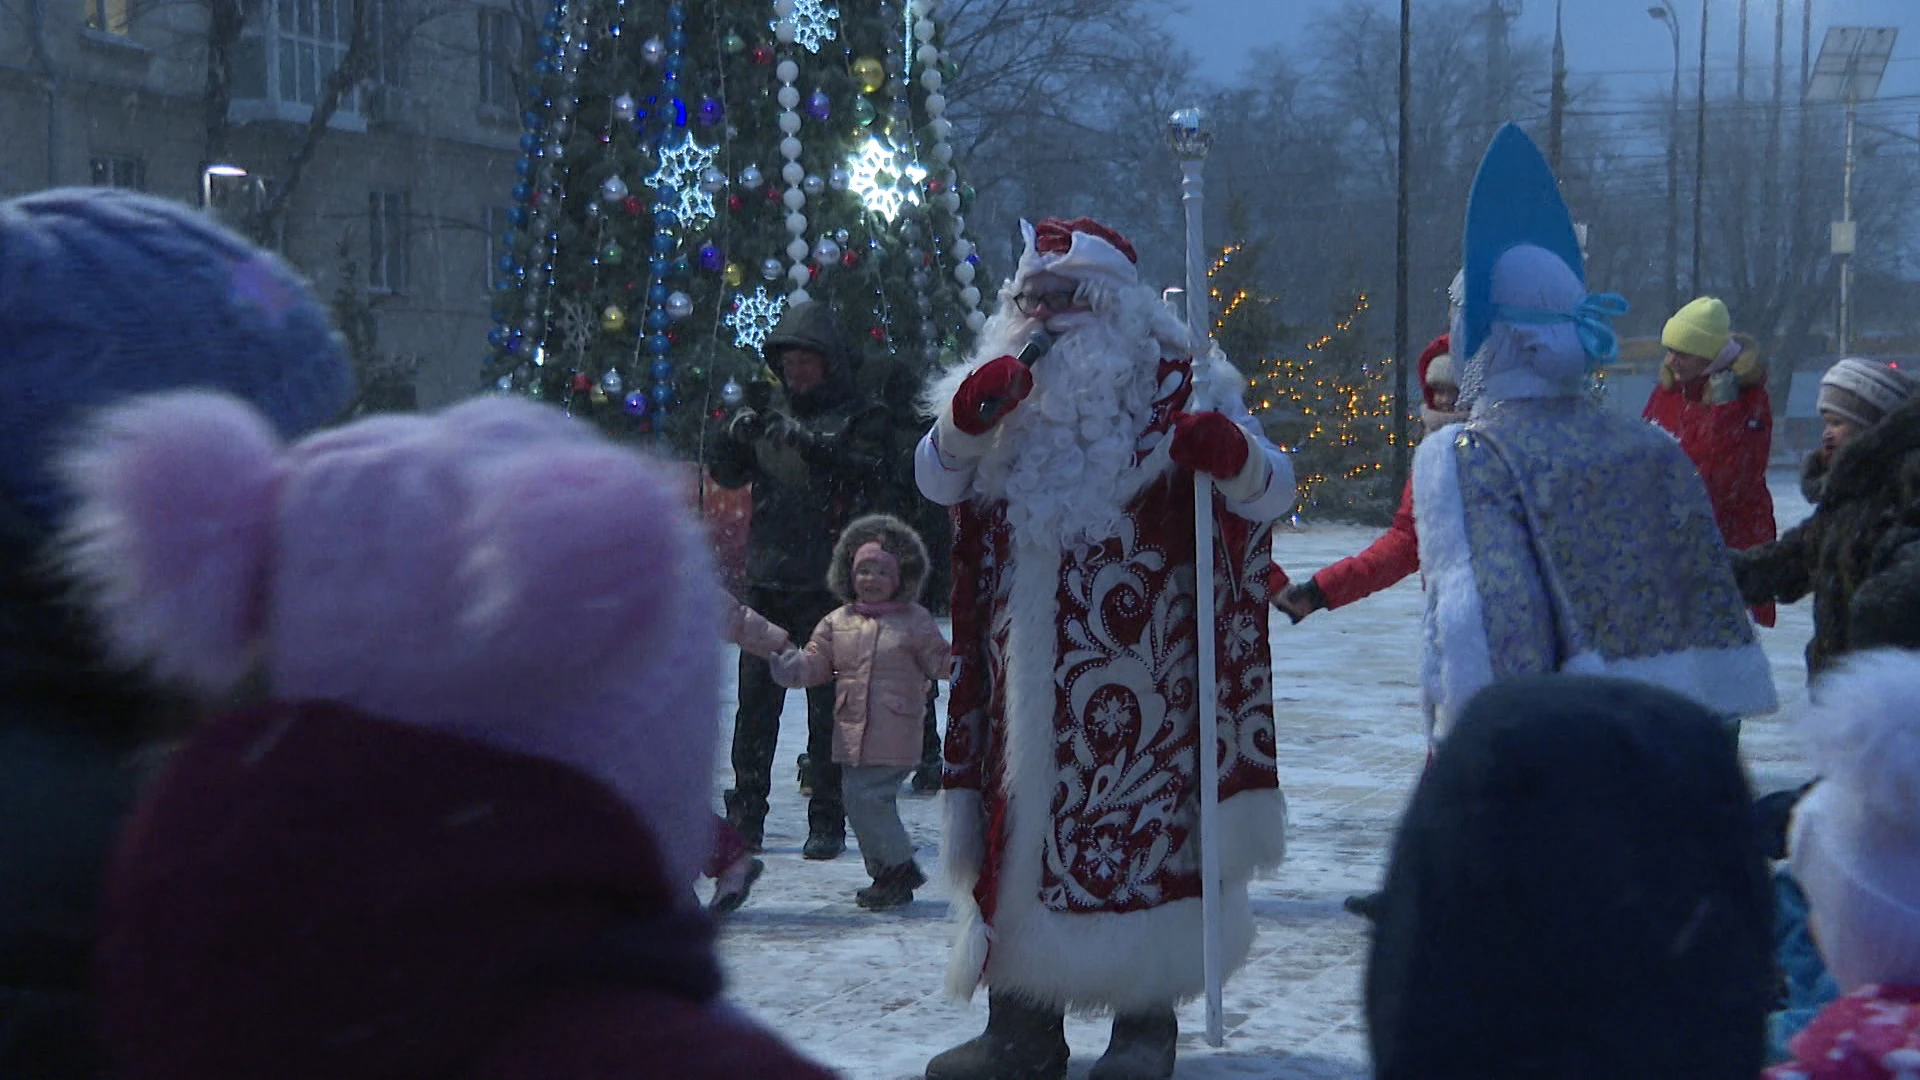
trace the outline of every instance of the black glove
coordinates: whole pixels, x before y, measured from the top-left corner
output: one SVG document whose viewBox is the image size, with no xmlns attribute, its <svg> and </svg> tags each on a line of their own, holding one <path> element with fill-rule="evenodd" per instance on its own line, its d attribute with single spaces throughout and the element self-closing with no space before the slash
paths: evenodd
<svg viewBox="0 0 1920 1080">
<path fill-rule="evenodd" d="M 779 446 L 792 449 L 804 455 L 813 448 L 817 440 L 814 434 L 798 421 L 788 415 L 775 412 L 765 421 L 764 436 Z"/>
<path fill-rule="evenodd" d="M 750 444 L 758 439 L 766 427 L 766 422 L 762 416 L 752 408 L 742 408 L 729 420 L 725 428 L 725 435 L 731 441 L 745 445 Z"/>
</svg>

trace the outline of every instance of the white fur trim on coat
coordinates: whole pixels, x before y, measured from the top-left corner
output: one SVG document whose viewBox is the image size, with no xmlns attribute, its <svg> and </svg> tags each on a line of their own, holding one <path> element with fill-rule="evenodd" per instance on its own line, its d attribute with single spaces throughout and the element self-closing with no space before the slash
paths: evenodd
<svg viewBox="0 0 1920 1080">
<path fill-rule="evenodd" d="M 1446 728 L 1471 696 L 1492 682 L 1491 660 L 1478 586 L 1473 569 L 1455 447 L 1460 425 L 1449 425 L 1430 435 L 1415 450 L 1413 480 L 1420 564 L 1424 575 L 1426 607 L 1423 623 L 1422 698 L 1430 742 L 1444 737 Z"/>
</svg>

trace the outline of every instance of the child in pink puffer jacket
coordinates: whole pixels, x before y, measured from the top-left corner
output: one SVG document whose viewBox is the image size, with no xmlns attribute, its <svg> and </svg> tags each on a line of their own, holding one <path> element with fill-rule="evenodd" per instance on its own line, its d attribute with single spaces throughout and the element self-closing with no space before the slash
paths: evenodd
<svg viewBox="0 0 1920 1080">
<path fill-rule="evenodd" d="M 843 766 L 843 796 L 847 814 L 874 884 L 855 893 L 859 906 L 876 911 L 911 903 L 915 889 L 926 882 L 897 809 L 898 790 L 919 763 L 928 681 L 949 678 L 951 647 L 928 610 L 917 602 L 927 574 L 928 557 L 924 542 L 910 526 L 888 515 L 871 515 L 852 522 L 836 543 L 827 584 L 846 603 L 819 621 L 806 648 L 777 655 L 771 663 L 775 679 L 791 689 L 837 681 L 833 759 Z"/>
</svg>

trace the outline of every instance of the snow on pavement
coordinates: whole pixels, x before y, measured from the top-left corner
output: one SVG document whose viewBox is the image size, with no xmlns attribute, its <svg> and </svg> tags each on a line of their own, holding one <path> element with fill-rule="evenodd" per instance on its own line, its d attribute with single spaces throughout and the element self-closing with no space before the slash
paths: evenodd
<svg viewBox="0 0 1920 1080">
<path fill-rule="evenodd" d="M 1345 896 L 1377 886 L 1394 827 L 1425 755 L 1416 684 L 1420 590 L 1413 579 L 1341 611 L 1318 613 L 1296 627 L 1275 615 L 1274 686 L 1281 779 L 1290 807 L 1288 860 L 1275 875 L 1250 886 L 1257 935 L 1249 962 L 1225 987 L 1227 1041 L 1220 1051 L 1204 1046 L 1200 1003 L 1182 1007 L 1179 1079 L 1190 1080 L 1313 1080 L 1367 1076 L 1361 993 L 1367 943 L 1366 924 L 1340 907 Z M 985 1018 L 984 994 L 969 1005 L 950 1001 L 942 990 L 950 931 L 945 883 L 932 882 L 909 907 L 877 915 L 855 907 L 853 891 L 869 883 L 855 849 L 827 864 L 801 860 L 806 814 L 794 780 L 794 760 L 805 744 L 803 699 L 794 693 L 784 714 L 766 842 L 767 870 L 747 906 L 726 922 L 721 944 L 733 1002 L 850 1080 L 918 1079 L 929 1056 L 979 1033 Z M 1785 706 L 1780 715 L 1747 722 L 1741 743 L 1759 791 L 1775 790 L 1803 780 L 1804 770 L 1785 723 L 1805 699 L 1801 651 L 1812 630 L 1805 603 L 1781 610 L 1779 628 L 1761 631 Z M 1375 530 L 1328 526 L 1276 535 L 1275 556 L 1297 579 L 1366 546 Z M 902 814 L 930 874 L 938 864 L 939 816 L 937 799 L 902 797 Z M 1107 1020 L 1069 1018 L 1067 1032 L 1074 1054 L 1072 1080 L 1080 1080 L 1106 1045 Z M 1776 474 L 1773 484 L 1780 523 L 1791 526 L 1808 512 L 1789 475 Z M 734 692 L 727 686 L 715 797 L 731 780 L 724 749 L 731 736 Z"/>
</svg>

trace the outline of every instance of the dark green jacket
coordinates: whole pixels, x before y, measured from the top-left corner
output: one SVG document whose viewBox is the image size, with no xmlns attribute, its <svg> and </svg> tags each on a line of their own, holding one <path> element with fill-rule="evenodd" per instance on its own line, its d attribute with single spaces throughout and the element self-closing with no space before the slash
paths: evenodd
<svg viewBox="0 0 1920 1080">
<path fill-rule="evenodd" d="M 1920 525 L 1920 399 L 1904 405 L 1835 454 L 1823 473 L 1818 461 L 1811 462 L 1802 483 L 1810 499 L 1818 501 L 1813 515 L 1769 544 L 1733 554 L 1734 571 L 1748 603 L 1791 603 L 1812 594 L 1814 633 L 1806 651 L 1810 680 L 1854 648 L 1848 619 L 1851 602 L 1864 583 L 1898 561 L 1886 544 Z"/>
<path fill-rule="evenodd" d="M 770 368 L 780 374 L 779 353 L 800 346 L 819 352 L 828 359 L 824 385 L 802 396 L 788 393 L 782 376 L 776 399 L 764 403 L 762 429 L 745 440 L 731 437 L 731 427 L 722 427 L 707 463 L 714 480 L 724 488 L 752 487 L 752 508 L 748 534 L 747 587 L 757 590 L 826 592 L 825 579 L 835 541 L 848 522 L 864 514 L 889 510 L 898 497 L 898 450 L 893 421 L 884 403 L 859 393 L 852 357 L 826 305 L 812 302 L 790 309 L 762 347 Z M 801 438 L 782 437 L 782 428 L 797 428 Z"/>
</svg>

